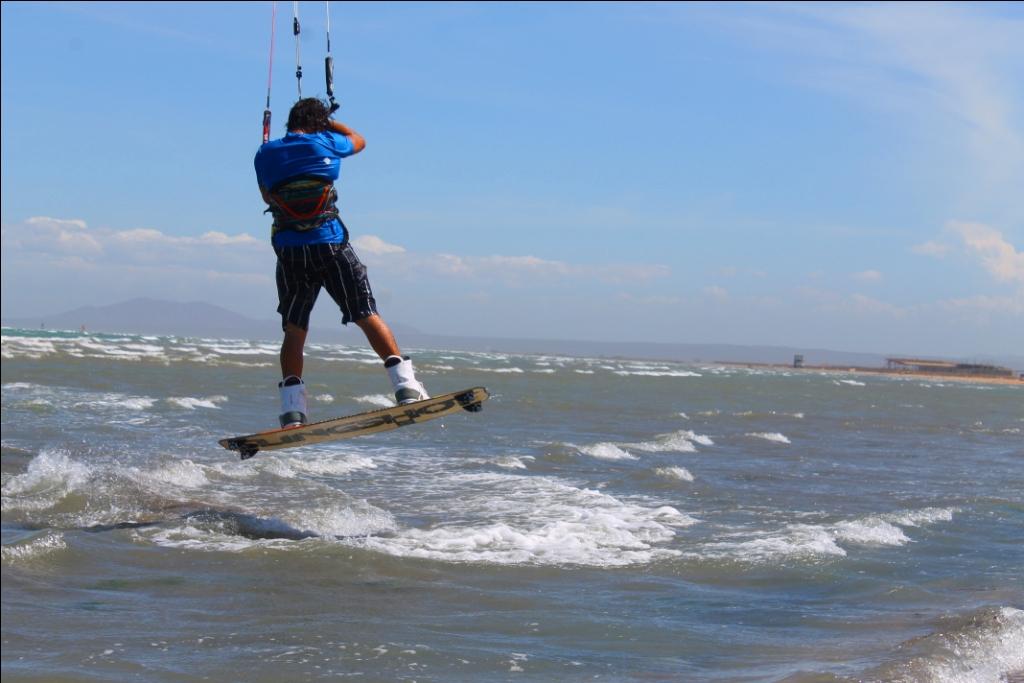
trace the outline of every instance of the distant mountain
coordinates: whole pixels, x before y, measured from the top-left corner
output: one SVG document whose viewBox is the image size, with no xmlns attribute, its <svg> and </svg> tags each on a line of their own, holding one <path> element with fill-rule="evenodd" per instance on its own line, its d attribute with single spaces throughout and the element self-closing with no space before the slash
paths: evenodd
<svg viewBox="0 0 1024 683">
<path fill-rule="evenodd" d="M 78 330 L 84 328 L 89 332 L 146 334 L 155 335 L 236 338 L 258 340 L 280 340 L 280 318 L 254 319 L 216 305 L 203 302 L 177 302 L 148 298 L 136 298 L 124 302 L 103 306 L 88 306 L 53 315 L 36 318 L 2 318 L 2 325 L 27 329 L 45 329 Z M 315 321 L 311 339 L 320 342 L 362 343 L 366 340 L 355 326 L 348 327 L 319 325 Z M 417 330 L 400 325 L 391 324 L 397 334 L 420 334 Z"/>
<path fill-rule="evenodd" d="M 30 329 L 41 328 L 75 330 L 84 327 L 87 331 L 116 333 L 123 332 L 144 334 L 194 336 L 266 336 L 278 329 L 278 323 L 271 321 L 260 321 L 246 317 L 219 306 L 201 302 L 175 302 L 146 298 L 137 298 L 108 306 L 87 306 L 55 315 L 31 319 L 4 319 L 3 324 Z"/>
<path fill-rule="evenodd" d="M 575 356 L 709 362 L 717 361 L 743 363 L 791 363 L 795 354 L 803 354 L 806 365 L 838 365 L 878 367 L 885 365 L 885 355 L 796 347 L 711 344 L 679 344 L 636 342 L 602 342 L 574 340 L 492 338 L 435 335 L 389 321 L 400 341 L 405 347 Z M 216 305 L 200 302 L 184 303 L 145 298 L 138 298 L 107 306 L 90 306 L 39 319 L 2 319 L 4 325 L 29 329 L 39 328 L 77 330 L 84 326 L 88 331 L 273 340 L 280 340 L 280 324 L 277 318 L 261 320 L 247 317 Z M 315 322 L 310 339 L 316 342 L 355 344 L 366 343 L 356 326 L 324 325 Z M 950 360 L 996 364 L 1024 371 L 1024 356 L 986 357 Z M 915 355 L 905 352 L 891 354 L 905 357 Z"/>
</svg>

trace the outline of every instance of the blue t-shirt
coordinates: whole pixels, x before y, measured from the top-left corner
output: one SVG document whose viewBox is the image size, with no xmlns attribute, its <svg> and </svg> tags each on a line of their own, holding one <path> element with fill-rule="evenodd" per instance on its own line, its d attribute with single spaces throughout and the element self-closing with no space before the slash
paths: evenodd
<svg viewBox="0 0 1024 683">
<path fill-rule="evenodd" d="M 284 137 L 263 144 L 255 155 L 254 164 L 258 182 L 261 187 L 270 190 L 285 181 L 303 176 L 313 176 L 335 181 L 340 176 L 341 159 L 354 153 L 353 144 L 347 137 L 333 131 L 318 133 L 288 133 Z M 331 220 L 316 229 L 307 231 L 284 230 L 273 236 L 273 246 L 294 246 L 345 241 L 345 231 L 339 220 Z"/>
</svg>

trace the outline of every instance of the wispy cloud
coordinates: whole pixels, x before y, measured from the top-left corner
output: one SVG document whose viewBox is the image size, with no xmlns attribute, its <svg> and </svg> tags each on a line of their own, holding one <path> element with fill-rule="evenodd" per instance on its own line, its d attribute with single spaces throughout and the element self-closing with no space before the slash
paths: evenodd
<svg viewBox="0 0 1024 683">
<path fill-rule="evenodd" d="M 19 283 L 47 298 L 49 306 L 57 305 L 60 291 L 71 289 L 78 304 L 108 300 L 113 292 L 130 289 L 144 295 L 215 299 L 252 312 L 255 300 L 267 308 L 274 299 L 274 254 L 268 242 L 246 233 L 230 234 L 213 230 L 197 236 L 175 236 L 150 228 L 116 229 L 90 226 L 83 220 L 37 216 L 22 222 L 2 225 L 2 257 L 5 283 Z M 620 263 L 583 264 L 542 258 L 532 255 L 469 255 L 415 252 L 374 235 L 361 235 L 352 242 L 363 260 L 395 280 L 410 279 L 422 284 L 425 278 L 437 284 L 454 281 L 488 284 L 491 294 L 500 298 L 503 289 L 521 289 L 536 285 L 546 287 L 556 284 L 583 288 L 592 284 L 641 284 L 669 276 L 672 271 L 665 265 Z"/>
<path fill-rule="evenodd" d="M 1016 282 L 1024 284 L 1024 252 L 1019 251 L 997 230 L 985 224 L 956 221 L 951 221 L 948 225 L 949 230 L 960 237 L 969 253 L 978 259 L 985 270 L 998 281 L 1011 283 Z"/>
<path fill-rule="evenodd" d="M 928 256 L 936 258 L 941 258 L 947 255 L 953 249 L 950 245 L 931 240 L 911 247 L 911 251 L 916 254 Z"/>
<path fill-rule="evenodd" d="M 985 314 L 993 313 L 997 314 L 1024 315 L 1024 296 L 1000 296 L 979 295 L 975 296 L 947 299 L 939 302 L 938 307 L 957 312 L 969 312 Z"/>
<path fill-rule="evenodd" d="M 939 301 L 935 305 L 942 310 L 960 312 L 973 309 L 980 314 L 1000 313 L 1012 316 L 1018 316 L 1024 313 L 1024 254 L 999 230 L 989 225 L 977 222 L 952 220 L 945 225 L 942 237 L 911 247 L 911 252 L 939 259 L 957 257 L 958 262 L 972 264 L 982 269 L 990 276 L 997 291 L 985 293 L 968 294 Z M 1005 294 L 1007 286 L 1014 290 Z"/>
<path fill-rule="evenodd" d="M 722 287 L 717 285 L 710 285 L 702 288 L 703 295 L 716 302 L 722 303 L 729 300 L 729 291 Z"/>
<path fill-rule="evenodd" d="M 897 111 L 941 135 L 942 145 L 967 150 L 971 175 L 988 193 L 996 183 L 1006 199 L 1016 200 L 1024 171 L 1024 132 L 1021 114 L 1024 103 L 1020 67 L 1024 59 L 1024 19 L 983 3 L 867 3 L 825 4 L 800 2 L 763 5 L 740 13 L 732 10 L 722 19 L 764 49 L 800 57 L 788 73 L 806 85 L 842 95 L 867 108 Z"/>
<path fill-rule="evenodd" d="M 797 290 L 799 295 L 815 310 L 821 313 L 852 315 L 860 317 L 869 316 L 883 319 L 890 318 L 903 318 L 909 313 L 910 309 L 858 293 L 849 294 L 823 289 L 805 287 Z"/>
<path fill-rule="evenodd" d="M 447 253 L 423 253 L 411 252 L 398 245 L 390 244 L 375 235 L 364 235 L 352 242 L 375 266 L 385 268 L 397 273 L 429 273 L 437 276 L 464 279 L 487 279 L 524 284 L 529 282 L 560 280 L 585 280 L 615 283 L 645 282 L 669 276 L 672 270 L 667 266 L 659 264 L 632 264 L 628 263 L 576 264 L 558 260 L 550 260 L 531 255 L 500 255 L 472 256 Z"/>
<path fill-rule="evenodd" d="M 233 300 L 266 300 L 268 310 L 274 298 L 273 253 L 264 242 L 244 233 L 232 235 L 214 230 L 198 236 L 174 236 L 148 228 L 121 230 L 90 226 L 83 220 L 36 216 L 22 222 L 2 224 L 2 252 L 5 312 L 11 315 L 70 306 L 109 302 L 129 294 L 215 301 L 228 305 Z M 12 300 L 9 285 L 14 285 L 19 293 Z M 252 297 L 256 291 L 268 293 L 263 297 Z M 6 311 L 9 305 L 19 311 Z"/>
<path fill-rule="evenodd" d="M 883 274 L 876 270 L 866 270 L 854 274 L 853 278 L 861 282 L 868 283 L 876 283 L 881 282 L 884 278 Z"/>
<path fill-rule="evenodd" d="M 362 252 L 378 255 L 397 253 L 404 253 L 407 249 L 398 245 L 389 243 L 374 235 L 362 235 L 352 239 L 352 244 Z"/>
</svg>

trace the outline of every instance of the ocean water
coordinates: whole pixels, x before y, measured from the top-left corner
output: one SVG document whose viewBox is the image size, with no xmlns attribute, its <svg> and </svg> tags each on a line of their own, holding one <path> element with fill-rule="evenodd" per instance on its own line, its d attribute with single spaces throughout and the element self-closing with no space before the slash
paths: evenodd
<svg viewBox="0 0 1024 683">
<path fill-rule="evenodd" d="M 244 462 L 215 443 L 221 437 L 272 427 L 276 419 L 277 344 L 268 342 L 2 330 L 2 664 L 4 681 L 295 681 L 351 678 L 370 681 L 992 681 L 1017 678 L 1024 660 L 1024 387 L 653 362 L 408 349 L 427 388 L 438 394 L 483 384 L 492 394 L 483 411 L 335 444 L 266 453 Z M 368 349 L 311 344 L 305 369 L 316 420 L 389 405 L 387 378 Z"/>
</svg>

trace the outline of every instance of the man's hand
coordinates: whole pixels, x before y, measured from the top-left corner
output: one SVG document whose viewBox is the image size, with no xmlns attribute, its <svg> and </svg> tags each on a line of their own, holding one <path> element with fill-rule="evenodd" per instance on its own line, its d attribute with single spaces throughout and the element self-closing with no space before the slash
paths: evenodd
<svg viewBox="0 0 1024 683">
<path fill-rule="evenodd" d="M 344 124 L 332 119 L 328 121 L 332 130 L 345 136 L 352 142 L 354 150 L 353 154 L 361 152 L 365 148 L 366 144 L 365 139 L 359 134 Z"/>
</svg>

